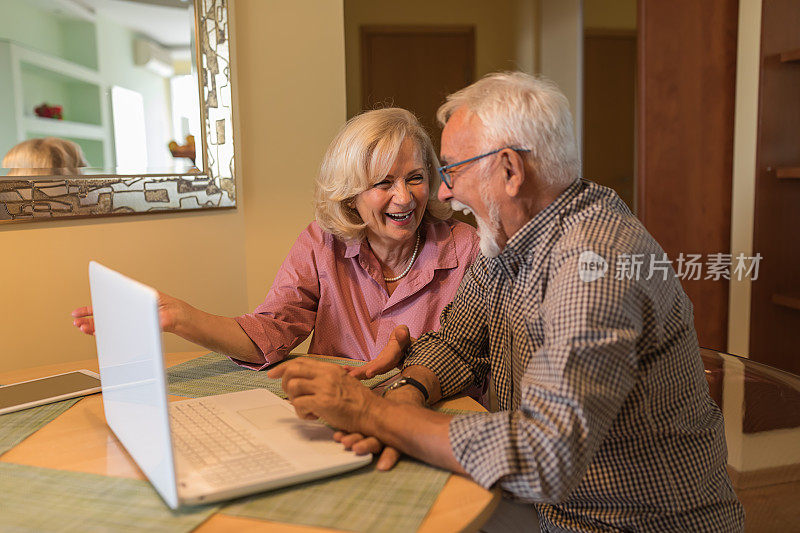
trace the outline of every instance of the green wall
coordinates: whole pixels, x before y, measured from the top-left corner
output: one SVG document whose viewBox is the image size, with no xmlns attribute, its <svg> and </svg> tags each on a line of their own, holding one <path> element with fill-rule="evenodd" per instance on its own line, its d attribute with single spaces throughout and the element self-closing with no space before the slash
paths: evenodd
<svg viewBox="0 0 800 533">
<path fill-rule="evenodd" d="M 0 39 L 7 39 L 37 50 L 95 69 L 97 68 L 97 42 L 93 24 L 89 22 L 61 18 L 40 9 L 27 0 L 0 0 Z"/>
</svg>

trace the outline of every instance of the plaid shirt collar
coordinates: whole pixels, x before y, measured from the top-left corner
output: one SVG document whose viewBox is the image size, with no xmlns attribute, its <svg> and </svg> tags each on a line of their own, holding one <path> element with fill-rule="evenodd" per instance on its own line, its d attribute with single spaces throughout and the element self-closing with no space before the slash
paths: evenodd
<svg viewBox="0 0 800 533">
<path fill-rule="evenodd" d="M 544 209 L 538 213 L 511 237 L 499 256 L 487 260 L 487 267 L 491 276 L 501 274 L 510 279 L 515 277 L 519 268 L 520 261 L 531 262 L 534 253 L 543 236 L 551 231 L 558 223 L 565 213 L 569 204 L 586 186 L 583 179 L 577 179 L 552 202 Z"/>
</svg>

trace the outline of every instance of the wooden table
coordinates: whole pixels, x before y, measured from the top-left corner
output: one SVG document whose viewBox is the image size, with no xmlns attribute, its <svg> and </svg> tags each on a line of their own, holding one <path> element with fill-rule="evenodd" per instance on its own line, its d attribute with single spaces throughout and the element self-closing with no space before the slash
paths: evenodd
<svg viewBox="0 0 800 533">
<path fill-rule="evenodd" d="M 58 417 L 0 457 L 0 461 L 25 465 L 137 479 L 146 479 L 106 424 L 100 393 L 82 399 Z M 464 477 L 452 474 L 418 531 L 429 532 L 475 530 L 486 521 L 499 502 L 499 492 L 486 490 Z M 230 516 L 218 512 L 198 527 L 196 532 L 273 532 L 319 532 L 325 529 Z M 83 368 L 98 371 L 96 359 L 24 369 L 0 374 L 0 383 L 7 384 Z M 466 397 L 446 401 L 441 405 L 454 409 L 483 411 L 482 407 L 472 399 Z M 168 354 L 165 365 L 170 366 L 204 355 L 207 351 Z M 170 401 L 184 399 L 176 396 L 169 396 Z"/>
</svg>

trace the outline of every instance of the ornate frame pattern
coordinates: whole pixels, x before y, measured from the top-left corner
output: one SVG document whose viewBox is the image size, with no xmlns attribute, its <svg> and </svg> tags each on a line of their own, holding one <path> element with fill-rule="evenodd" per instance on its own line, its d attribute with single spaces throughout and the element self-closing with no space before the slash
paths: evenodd
<svg viewBox="0 0 800 533">
<path fill-rule="evenodd" d="M 88 175 L 70 176 L 0 177 L 0 222 L 16 222 L 185 211 L 203 209 L 235 208 L 237 203 L 235 182 L 228 13 L 228 0 L 194 0 L 196 32 L 196 54 L 202 118 L 202 151 L 205 170 L 199 173 L 155 175 Z"/>
</svg>

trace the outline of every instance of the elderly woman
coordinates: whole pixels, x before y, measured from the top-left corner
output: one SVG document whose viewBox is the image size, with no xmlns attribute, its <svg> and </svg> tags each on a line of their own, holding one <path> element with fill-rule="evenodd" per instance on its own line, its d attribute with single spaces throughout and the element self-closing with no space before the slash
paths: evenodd
<svg viewBox="0 0 800 533">
<path fill-rule="evenodd" d="M 313 331 L 309 352 L 371 361 L 388 342 L 396 325 L 407 324 L 411 337 L 438 328 L 438 315 L 453 298 L 465 272 L 479 252 L 478 239 L 471 226 L 449 219 L 451 210 L 429 193 L 438 187 L 437 159 L 431 141 L 415 117 L 406 110 L 394 108 L 365 112 L 347 122 L 330 145 L 321 164 L 315 192 L 316 219 L 300 234 L 282 265 L 263 303 L 252 313 L 233 318 L 210 315 L 170 296 L 160 295 L 161 328 L 232 358 L 236 363 L 259 370 L 281 360 Z M 87 334 L 94 330 L 90 307 L 74 310 L 74 324 Z"/>
</svg>

